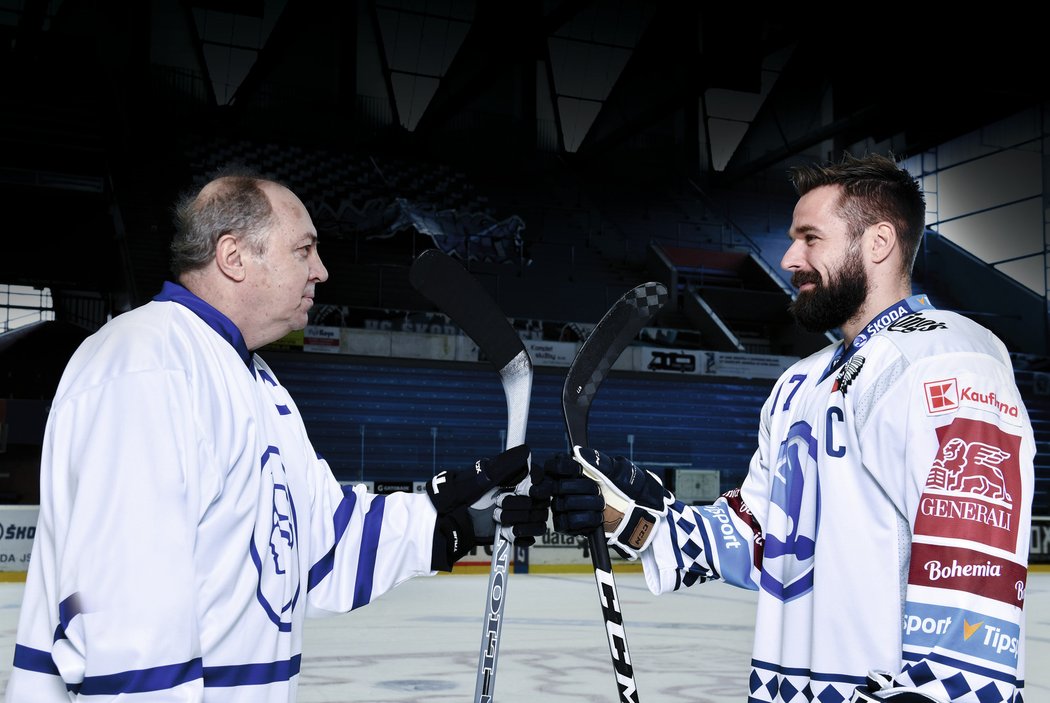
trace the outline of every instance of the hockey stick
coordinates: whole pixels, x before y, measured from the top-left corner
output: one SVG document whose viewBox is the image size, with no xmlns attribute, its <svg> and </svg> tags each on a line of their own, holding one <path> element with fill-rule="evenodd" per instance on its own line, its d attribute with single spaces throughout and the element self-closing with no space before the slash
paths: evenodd
<svg viewBox="0 0 1050 703">
<path fill-rule="evenodd" d="M 570 366 L 562 391 L 562 407 L 571 446 L 587 446 L 587 421 L 592 400 L 622 351 L 668 300 L 668 290 L 663 284 L 650 282 L 638 286 L 624 294 L 607 312 L 587 337 Z M 620 703 L 639 703 L 638 695 L 609 554 L 603 529 L 600 525 L 587 537 L 619 694 Z"/>
<path fill-rule="evenodd" d="M 507 403 L 508 419 L 505 449 L 524 444 L 533 378 L 532 361 L 519 336 L 492 298 L 465 268 L 440 251 L 432 249 L 423 252 L 412 264 L 409 276 L 413 286 L 440 309 L 476 343 L 481 353 L 490 360 L 499 373 Z M 494 537 L 475 693 L 475 703 L 492 702 L 509 571 L 508 567 L 513 544 L 497 529 Z M 493 501 L 492 494 L 483 500 Z"/>
</svg>

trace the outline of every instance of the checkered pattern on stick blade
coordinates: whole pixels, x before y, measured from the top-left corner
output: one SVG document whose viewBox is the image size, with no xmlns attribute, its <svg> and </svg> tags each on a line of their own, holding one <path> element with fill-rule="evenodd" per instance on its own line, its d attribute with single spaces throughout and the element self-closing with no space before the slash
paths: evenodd
<svg viewBox="0 0 1050 703">
<path fill-rule="evenodd" d="M 576 444 L 586 444 L 586 417 L 591 401 L 621 353 L 668 300 L 668 290 L 662 283 L 648 282 L 634 288 L 623 295 L 603 317 L 588 336 L 569 369 L 563 389 L 563 406 L 571 440 Z"/>
</svg>

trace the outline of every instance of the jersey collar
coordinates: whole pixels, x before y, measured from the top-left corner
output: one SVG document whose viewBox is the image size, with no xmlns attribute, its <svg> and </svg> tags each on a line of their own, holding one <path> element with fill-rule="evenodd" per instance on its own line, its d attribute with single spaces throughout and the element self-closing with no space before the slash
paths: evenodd
<svg viewBox="0 0 1050 703">
<path fill-rule="evenodd" d="M 239 330 L 231 320 L 212 306 L 179 284 L 169 281 L 165 281 L 160 292 L 155 296 L 154 300 L 160 302 L 174 302 L 182 305 L 194 313 L 218 334 L 233 346 L 248 368 L 252 371 L 251 355 Z"/>
<path fill-rule="evenodd" d="M 843 365 L 876 334 L 898 320 L 921 310 L 934 308 L 927 295 L 920 293 L 901 300 L 891 305 L 876 315 L 872 319 L 856 336 L 848 346 L 840 344 L 821 378 L 821 382 Z"/>
</svg>

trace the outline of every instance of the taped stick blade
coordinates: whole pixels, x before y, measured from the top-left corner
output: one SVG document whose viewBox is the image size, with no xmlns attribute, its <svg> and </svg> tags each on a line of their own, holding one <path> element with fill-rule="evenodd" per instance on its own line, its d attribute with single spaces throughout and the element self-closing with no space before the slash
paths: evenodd
<svg viewBox="0 0 1050 703">
<path fill-rule="evenodd" d="M 572 363 L 566 377 L 562 393 L 563 412 L 571 445 L 587 445 L 587 419 L 592 400 L 614 364 L 623 351 L 666 303 L 669 298 L 668 289 L 663 283 L 647 282 L 628 291 L 612 306 L 587 337 Z"/>
</svg>

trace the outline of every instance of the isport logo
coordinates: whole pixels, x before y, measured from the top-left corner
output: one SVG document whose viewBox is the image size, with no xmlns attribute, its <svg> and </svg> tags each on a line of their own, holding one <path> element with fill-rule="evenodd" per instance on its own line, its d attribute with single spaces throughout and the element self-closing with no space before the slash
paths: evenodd
<svg viewBox="0 0 1050 703">
<path fill-rule="evenodd" d="M 819 487 L 817 464 L 817 442 L 808 423 L 798 422 L 789 429 L 788 436 L 781 445 L 775 469 L 771 478 L 771 500 L 765 533 L 761 581 L 761 589 L 786 602 L 808 593 L 813 587 L 814 555 L 820 508 Z"/>
</svg>

